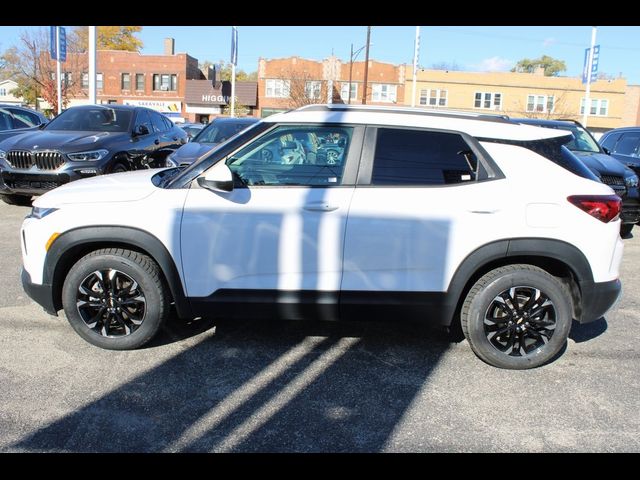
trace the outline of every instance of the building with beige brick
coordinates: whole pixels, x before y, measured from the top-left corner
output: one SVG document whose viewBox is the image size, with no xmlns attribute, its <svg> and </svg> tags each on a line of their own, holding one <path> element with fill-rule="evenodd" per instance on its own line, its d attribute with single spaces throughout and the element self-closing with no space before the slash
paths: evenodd
<svg viewBox="0 0 640 480">
<path fill-rule="evenodd" d="M 365 62 L 345 62 L 334 56 L 329 57 L 321 61 L 306 59 L 295 56 L 286 58 L 272 59 L 260 58 L 258 64 L 258 98 L 259 116 L 263 117 L 310 103 L 346 103 L 359 104 L 363 103 Z M 387 105 L 402 104 L 405 97 L 405 65 L 397 65 L 369 60 L 368 65 L 368 73 L 366 95 L 366 104 Z M 351 88 L 349 83 L 351 77 Z"/>
<path fill-rule="evenodd" d="M 505 114 L 513 117 L 556 118 L 568 118 L 582 121 L 585 104 L 585 87 L 580 78 L 545 76 L 540 68 L 534 73 L 494 72 L 472 72 L 437 70 L 419 70 L 417 74 L 415 105 L 430 108 L 440 108 L 467 111 Z M 599 80 L 591 84 L 591 89 L 587 121 L 588 128 L 595 132 L 602 132 L 614 128 L 637 124 L 640 101 L 640 86 L 628 86 L 625 78 L 618 78 L 611 80 Z M 413 81 L 411 74 L 406 81 L 404 103 L 411 106 Z"/>
</svg>

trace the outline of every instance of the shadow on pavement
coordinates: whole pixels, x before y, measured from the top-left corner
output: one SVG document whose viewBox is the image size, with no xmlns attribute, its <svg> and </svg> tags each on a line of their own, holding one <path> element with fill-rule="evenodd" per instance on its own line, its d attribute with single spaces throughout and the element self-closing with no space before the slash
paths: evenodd
<svg viewBox="0 0 640 480">
<path fill-rule="evenodd" d="M 581 324 L 574 320 L 568 337 L 574 341 L 574 342 L 579 343 L 585 342 L 593 339 L 604 333 L 607 329 L 607 323 L 604 316 L 596 321 L 584 324 Z"/>
<path fill-rule="evenodd" d="M 16 449 L 30 451 L 109 452 L 154 452 L 165 451 L 210 452 L 254 451 L 269 452 L 373 452 L 381 450 L 450 344 L 445 336 L 420 326 L 371 323 L 313 323 L 289 321 L 244 321 L 216 320 L 216 333 L 83 408 L 44 427 L 14 445 Z M 200 329 L 208 324 L 186 327 Z M 165 331 L 160 337 L 171 336 Z"/>
</svg>

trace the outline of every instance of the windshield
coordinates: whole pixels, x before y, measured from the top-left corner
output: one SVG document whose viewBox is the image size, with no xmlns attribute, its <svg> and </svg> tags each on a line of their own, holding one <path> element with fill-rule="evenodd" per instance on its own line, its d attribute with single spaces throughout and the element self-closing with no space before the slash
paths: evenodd
<svg viewBox="0 0 640 480">
<path fill-rule="evenodd" d="M 566 146 L 569 150 L 585 152 L 599 153 L 600 149 L 597 143 L 585 129 L 576 125 L 569 125 L 566 127 L 558 127 L 564 129 L 569 130 L 574 134 L 574 139 L 567 143 Z"/>
<path fill-rule="evenodd" d="M 221 143 L 241 131 L 248 127 L 251 123 L 241 122 L 232 122 L 228 121 L 222 122 L 216 122 L 214 121 L 193 138 L 192 142 L 205 143 Z"/>
<path fill-rule="evenodd" d="M 63 131 L 93 131 L 116 132 L 124 132 L 128 131 L 132 114 L 132 111 L 126 110 L 117 110 L 110 108 L 97 107 L 95 108 L 71 108 L 65 111 L 52 120 L 45 128 L 46 130 Z"/>
</svg>

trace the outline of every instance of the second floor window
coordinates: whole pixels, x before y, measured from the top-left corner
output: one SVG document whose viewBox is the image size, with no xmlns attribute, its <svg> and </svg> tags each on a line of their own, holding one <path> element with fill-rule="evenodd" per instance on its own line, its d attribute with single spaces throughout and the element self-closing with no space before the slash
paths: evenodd
<svg viewBox="0 0 640 480">
<path fill-rule="evenodd" d="M 594 116 L 608 116 L 608 99 L 590 99 L 590 107 L 587 115 Z M 585 98 L 581 98 L 580 114 L 582 115 L 584 114 L 585 104 Z"/>
<path fill-rule="evenodd" d="M 96 89 L 103 89 L 103 74 L 101 73 L 97 73 L 96 76 Z"/>
<path fill-rule="evenodd" d="M 305 94 L 308 99 L 313 100 L 319 100 L 321 95 L 321 81 L 305 81 Z"/>
<path fill-rule="evenodd" d="M 390 103 L 395 103 L 396 101 L 397 86 L 388 84 L 372 84 L 372 92 L 371 99 L 373 102 Z"/>
<path fill-rule="evenodd" d="M 341 98 L 344 102 L 349 100 L 349 85 L 351 85 L 351 93 L 350 97 L 352 101 L 357 99 L 357 83 L 353 83 L 349 84 L 348 82 L 341 84 Z"/>
<path fill-rule="evenodd" d="M 177 91 L 177 74 L 153 74 L 153 91 Z"/>
<path fill-rule="evenodd" d="M 86 89 L 90 88 L 89 87 L 89 74 L 85 72 L 84 71 L 81 75 L 81 88 Z"/>
<path fill-rule="evenodd" d="M 499 110 L 502 106 L 502 93 L 477 92 L 475 93 L 474 106 L 476 108 L 488 109 L 492 109 Z"/>
<path fill-rule="evenodd" d="M 131 85 L 131 78 L 130 73 L 122 73 L 121 78 L 121 89 L 124 90 L 130 90 Z"/>
<path fill-rule="evenodd" d="M 526 112 L 553 112 L 555 101 L 554 96 L 538 95 L 527 95 L 527 103 Z"/>
<path fill-rule="evenodd" d="M 136 83 L 136 90 L 144 90 L 144 74 L 139 74 L 139 73 L 135 75 Z"/>
<path fill-rule="evenodd" d="M 290 95 L 290 80 L 272 79 L 267 79 L 265 83 L 265 96 L 272 98 L 288 98 Z"/>
<path fill-rule="evenodd" d="M 438 106 L 447 106 L 447 95 L 448 91 L 444 89 L 421 89 L 420 94 L 419 105 Z"/>
</svg>

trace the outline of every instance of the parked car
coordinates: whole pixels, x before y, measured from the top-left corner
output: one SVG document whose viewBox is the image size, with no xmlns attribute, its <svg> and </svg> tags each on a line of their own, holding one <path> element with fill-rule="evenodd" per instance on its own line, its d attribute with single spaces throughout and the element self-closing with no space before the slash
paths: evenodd
<svg viewBox="0 0 640 480">
<path fill-rule="evenodd" d="M 27 132 L 36 130 L 42 125 L 48 122 L 47 118 L 41 113 L 28 108 L 14 105 L 0 104 L 0 141 L 13 136 Z"/>
<path fill-rule="evenodd" d="M 74 180 L 109 173 L 152 167 L 165 167 L 167 155 L 188 141 L 186 133 L 161 114 L 151 109 L 122 105 L 92 105 L 68 108 L 41 129 L 10 138 L 0 142 L 0 198 L 7 203 L 24 205 L 29 204 L 32 197 Z"/>
<path fill-rule="evenodd" d="M 572 131 L 574 138 L 565 145 L 570 150 L 604 183 L 608 185 L 622 198 L 621 225 L 621 236 L 627 236 L 632 230 L 633 226 L 640 221 L 640 192 L 638 188 L 638 175 L 631 169 L 622 164 L 606 152 L 589 132 L 579 122 L 571 121 L 532 119 L 524 118 L 520 119 L 514 118 L 513 120 L 521 123 L 549 128 L 560 129 Z"/>
<path fill-rule="evenodd" d="M 40 196 L 22 225 L 23 287 L 29 295 L 53 315 L 63 308 L 73 329 L 88 342 L 106 349 L 135 349 L 152 339 L 173 308 L 182 319 L 204 316 L 339 320 L 360 319 L 414 320 L 448 326 L 460 325 L 474 353 L 493 366 L 516 369 L 536 367 L 552 360 L 565 345 L 573 319 L 585 323 L 601 318 L 620 296 L 619 268 L 624 244 L 619 236 L 621 200 L 561 145 L 573 139 L 569 132 L 518 124 L 497 116 L 341 105 L 314 105 L 267 117 L 222 144 L 188 167 L 140 171 L 76 181 Z M 306 145 L 302 162 L 291 162 L 290 152 L 272 146 L 312 134 L 341 146 L 340 160 L 314 162 Z M 264 149 L 278 155 L 265 162 Z"/>
<path fill-rule="evenodd" d="M 188 166 L 201 156 L 209 151 L 219 144 L 258 121 L 258 119 L 249 117 L 236 118 L 218 117 L 208 124 L 198 133 L 193 137 L 189 143 L 181 147 L 175 152 L 168 157 L 167 166 Z"/>
<path fill-rule="evenodd" d="M 605 151 L 622 163 L 636 172 L 640 176 L 640 126 L 633 127 L 617 128 L 604 133 L 600 139 L 600 144 Z"/>
<path fill-rule="evenodd" d="M 187 134 L 189 141 L 201 131 L 207 125 L 205 125 L 201 123 L 181 123 L 183 124 L 179 124 L 179 127 L 183 129 Z"/>
</svg>

